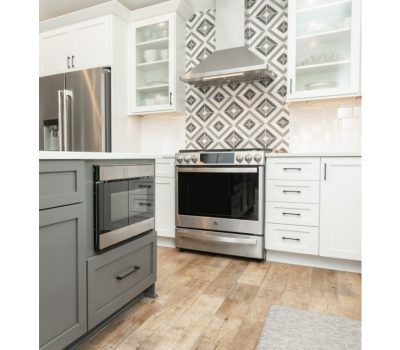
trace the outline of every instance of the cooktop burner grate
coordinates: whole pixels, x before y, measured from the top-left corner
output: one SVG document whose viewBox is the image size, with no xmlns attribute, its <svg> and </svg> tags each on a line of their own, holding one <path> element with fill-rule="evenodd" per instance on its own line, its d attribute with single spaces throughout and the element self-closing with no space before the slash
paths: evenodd
<svg viewBox="0 0 400 350">
<path fill-rule="evenodd" d="M 195 150 L 179 150 L 179 153 L 186 153 L 205 152 L 230 152 L 249 151 L 263 151 L 269 153 L 270 153 L 274 150 L 267 148 L 249 148 L 245 149 L 215 149 Z"/>
</svg>

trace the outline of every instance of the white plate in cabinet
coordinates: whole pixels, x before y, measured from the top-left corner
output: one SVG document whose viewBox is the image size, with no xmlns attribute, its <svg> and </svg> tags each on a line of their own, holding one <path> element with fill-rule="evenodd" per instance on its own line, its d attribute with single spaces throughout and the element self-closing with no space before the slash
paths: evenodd
<svg viewBox="0 0 400 350">
<path fill-rule="evenodd" d="M 267 169 L 266 171 L 268 180 L 319 180 L 320 168 L 320 158 L 316 157 L 314 158 L 294 158 L 267 158 Z"/>
<path fill-rule="evenodd" d="M 266 201 L 282 202 L 305 203 L 319 203 L 319 181 L 297 181 L 275 180 L 266 180 Z"/>
<path fill-rule="evenodd" d="M 291 203 L 277 202 L 266 202 L 266 222 L 271 223 L 277 223 L 293 225 L 318 226 L 319 222 L 319 205 L 317 204 Z"/>
<path fill-rule="evenodd" d="M 297 226 L 291 225 L 273 224 L 267 223 L 265 234 L 266 249 L 296 253 L 318 255 L 318 227 Z"/>
</svg>

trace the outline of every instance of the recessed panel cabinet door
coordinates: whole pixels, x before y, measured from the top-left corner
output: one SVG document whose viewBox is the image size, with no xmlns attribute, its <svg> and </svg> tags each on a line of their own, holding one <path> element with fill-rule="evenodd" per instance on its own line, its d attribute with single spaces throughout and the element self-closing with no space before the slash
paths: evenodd
<svg viewBox="0 0 400 350">
<path fill-rule="evenodd" d="M 62 349 L 85 333 L 87 329 L 85 246 L 84 224 L 85 212 L 83 203 L 39 211 L 39 218 L 40 222 L 39 237 L 39 345 L 42 350 Z"/>
<path fill-rule="evenodd" d="M 110 16 L 106 16 L 79 23 L 73 26 L 71 34 L 72 38 L 71 63 L 72 69 L 83 69 L 111 65 L 111 20 Z"/>
<path fill-rule="evenodd" d="M 158 236 L 169 237 L 175 238 L 175 178 L 160 178 L 156 178 L 156 209 L 155 226 Z"/>
<path fill-rule="evenodd" d="M 69 35 L 69 27 L 64 27 L 59 29 L 46 32 L 40 35 L 40 76 L 62 73 L 66 71 L 68 67 L 69 45 L 70 36 Z"/>
<path fill-rule="evenodd" d="M 321 158 L 321 190 L 320 213 L 320 256 L 354 260 L 361 260 L 361 157 L 334 158 Z"/>
</svg>

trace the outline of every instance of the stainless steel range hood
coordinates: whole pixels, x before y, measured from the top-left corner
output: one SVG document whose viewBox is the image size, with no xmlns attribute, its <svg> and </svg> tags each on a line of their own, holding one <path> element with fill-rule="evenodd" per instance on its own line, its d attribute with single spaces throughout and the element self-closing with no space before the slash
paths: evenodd
<svg viewBox="0 0 400 350">
<path fill-rule="evenodd" d="M 275 74 L 268 67 L 267 63 L 245 47 L 244 38 L 245 26 L 245 7 L 244 0 L 216 0 L 216 51 L 195 67 L 186 74 L 180 77 L 181 81 L 198 86 L 209 86 L 226 84 L 232 82 L 240 82 L 258 80 L 270 78 L 274 80 Z"/>
</svg>

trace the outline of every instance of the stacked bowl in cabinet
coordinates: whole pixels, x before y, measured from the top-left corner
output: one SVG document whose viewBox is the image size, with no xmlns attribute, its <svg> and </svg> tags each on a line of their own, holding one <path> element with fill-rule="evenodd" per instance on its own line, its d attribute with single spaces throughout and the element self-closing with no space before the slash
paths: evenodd
<svg viewBox="0 0 400 350">
<path fill-rule="evenodd" d="M 318 255 L 319 247 L 319 209 L 320 175 L 320 158 L 290 158 L 279 157 L 275 158 L 267 158 L 266 175 L 266 228 L 265 235 L 266 249 L 271 250 L 305 254 Z"/>
</svg>

